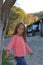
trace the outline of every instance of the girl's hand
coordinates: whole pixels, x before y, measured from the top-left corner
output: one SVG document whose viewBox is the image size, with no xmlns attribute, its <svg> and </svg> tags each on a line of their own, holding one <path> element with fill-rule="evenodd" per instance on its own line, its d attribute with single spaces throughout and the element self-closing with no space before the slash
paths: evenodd
<svg viewBox="0 0 43 65">
<path fill-rule="evenodd" d="M 33 52 L 30 52 L 31 57 L 33 54 Z"/>
<path fill-rule="evenodd" d="M 7 49 L 6 54 L 4 58 L 5 59 L 9 57 L 9 51 Z"/>
</svg>

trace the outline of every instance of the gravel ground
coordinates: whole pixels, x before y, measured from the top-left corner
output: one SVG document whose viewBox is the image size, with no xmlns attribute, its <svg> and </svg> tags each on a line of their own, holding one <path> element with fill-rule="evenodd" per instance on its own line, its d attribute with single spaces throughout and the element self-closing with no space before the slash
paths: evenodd
<svg viewBox="0 0 43 65">
<path fill-rule="evenodd" d="M 33 37 L 27 37 L 27 42 L 29 46 L 33 51 L 33 55 L 31 57 L 27 51 L 27 55 L 25 59 L 26 59 L 27 65 L 43 65 L 43 37 L 37 36 Z M 4 47 L 2 48 L 6 49 L 6 47 L 9 41 L 9 39 L 5 39 L 4 43 Z M 16 61 L 13 59 L 9 61 L 14 63 L 14 65 L 16 65 Z M 12 52 L 11 51 L 11 53 L 12 53 Z"/>
</svg>

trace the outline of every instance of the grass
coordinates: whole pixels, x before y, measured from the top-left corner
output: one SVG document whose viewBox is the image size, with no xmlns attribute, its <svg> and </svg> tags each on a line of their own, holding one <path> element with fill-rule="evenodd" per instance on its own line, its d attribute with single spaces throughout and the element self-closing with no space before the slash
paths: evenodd
<svg viewBox="0 0 43 65">
<path fill-rule="evenodd" d="M 6 53 L 3 49 L 2 58 L 2 65 L 13 65 L 13 63 L 11 63 L 9 58 L 5 59 L 4 58 Z"/>
</svg>

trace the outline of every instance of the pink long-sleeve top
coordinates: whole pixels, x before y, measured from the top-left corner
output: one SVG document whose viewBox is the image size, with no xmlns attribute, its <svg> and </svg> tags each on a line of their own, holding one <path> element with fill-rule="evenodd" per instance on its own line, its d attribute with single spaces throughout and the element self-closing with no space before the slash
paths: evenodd
<svg viewBox="0 0 43 65">
<path fill-rule="evenodd" d="M 6 50 L 10 50 L 9 51 L 13 48 L 13 55 L 18 57 L 25 56 L 26 56 L 26 49 L 28 52 L 32 52 L 32 51 L 29 47 L 25 42 L 22 36 L 20 36 L 16 34 L 17 35 L 14 35 L 11 39 L 11 40 L 8 45 L 6 49 Z"/>
</svg>

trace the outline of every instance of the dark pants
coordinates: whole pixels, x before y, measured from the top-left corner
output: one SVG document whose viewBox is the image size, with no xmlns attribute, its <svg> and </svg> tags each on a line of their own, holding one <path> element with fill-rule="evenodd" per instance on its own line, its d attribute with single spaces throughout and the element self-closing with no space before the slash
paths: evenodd
<svg viewBox="0 0 43 65">
<path fill-rule="evenodd" d="M 15 57 L 16 62 L 17 60 L 17 65 L 27 65 L 26 61 L 24 57 Z"/>
</svg>

